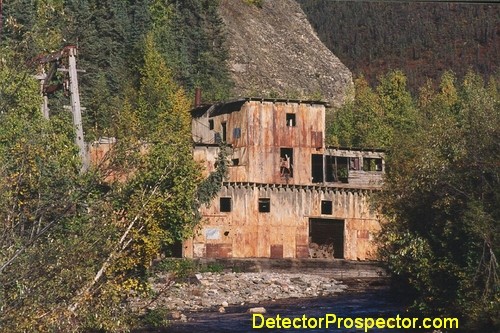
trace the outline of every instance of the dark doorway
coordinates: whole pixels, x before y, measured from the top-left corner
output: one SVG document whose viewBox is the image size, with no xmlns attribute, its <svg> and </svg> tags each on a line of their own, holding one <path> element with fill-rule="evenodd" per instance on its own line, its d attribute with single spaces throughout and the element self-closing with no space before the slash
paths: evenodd
<svg viewBox="0 0 500 333">
<path fill-rule="evenodd" d="M 178 258 L 182 258 L 183 256 L 183 245 L 182 241 L 175 241 L 174 243 L 170 245 L 165 248 L 165 255 L 168 257 Z"/>
<path fill-rule="evenodd" d="M 311 164 L 312 168 L 311 172 L 312 182 L 315 183 L 322 183 L 323 181 L 323 155 L 319 154 L 312 154 L 311 159 Z"/>
<path fill-rule="evenodd" d="M 344 227 L 345 225 L 344 220 L 326 219 L 311 218 L 309 222 L 309 243 L 310 253 L 320 253 L 315 257 L 328 257 L 329 254 L 333 253 L 333 258 L 344 259 Z M 314 257 L 316 256 L 312 255 L 310 256 Z"/>
</svg>

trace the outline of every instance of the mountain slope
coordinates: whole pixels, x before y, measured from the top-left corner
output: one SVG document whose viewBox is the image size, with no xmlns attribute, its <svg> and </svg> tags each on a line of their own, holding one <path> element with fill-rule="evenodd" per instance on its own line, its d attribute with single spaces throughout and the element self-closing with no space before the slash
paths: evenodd
<svg viewBox="0 0 500 333">
<path fill-rule="evenodd" d="M 300 6 L 294 0 L 264 1 L 261 7 L 249 4 L 243 0 L 222 0 L 220 6 L 220 14 L 227 28 L 227 35 L 230 53 L 229 62 L 232 78 L 235 84 L 233 96 L 254 96 L 317 99 L 324 99 L 335 105 L 340 105 L 344 101 L 346 94 L 352 87 L 352 74 L 331 51 L 326 48 L 316 35 Z"/>
</svg>

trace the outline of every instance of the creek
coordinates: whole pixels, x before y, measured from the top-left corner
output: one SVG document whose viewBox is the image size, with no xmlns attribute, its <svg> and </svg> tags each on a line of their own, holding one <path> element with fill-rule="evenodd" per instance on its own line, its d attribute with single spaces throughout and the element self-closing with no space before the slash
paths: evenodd
<svg viewBox="0 0 500 333">
<path fill-rule="evenodd" d="M 404 314 L 404 304 L 402 299 L 387 288 L 378 288 L 378 289 L 355 292 L 347 292 L 324 298 L 304 299 L 288 299 L 254 306 L 264 306 L 267 311 L 265 317 L 277 317 L 275 316 L 294 318 L 303 316 L 320 318 L 328 314 L 333 314 L 340 318 L 377 318 L 381 317 L 386 318 Z M 184 323 L 174 322 L 170 327 L 157 331 L 162 333 L 221 332 L 314 332 L 364 332 L 354 327 L 350 329 L 344 328 L 300 329 L 252 329 L 252 315 L 247 313 L 249 306 L 241 307 L 227 307 L 226 313 L 210 312 L 195 312 L 187 314 L 189 321 Z M 368 330 L 371 332 L 408 332 L 408 330 L 398 329 L 375 329 Z"/>
</svg>

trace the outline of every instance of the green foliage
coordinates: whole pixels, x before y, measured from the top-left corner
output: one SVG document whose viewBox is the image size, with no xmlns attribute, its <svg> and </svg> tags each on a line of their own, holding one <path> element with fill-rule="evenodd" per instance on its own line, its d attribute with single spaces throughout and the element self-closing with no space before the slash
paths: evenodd
<svg viewBox="0 0 500 333">
<path fill-rule="evenodd" d="M 162 307 L 159 307 L 154 309 L 148 310 L 146 314 L 141 319 L 141 324 L 145 325 L 146 327 L 153 328 L 159 328 L 166 327 L 168 324 L 168 320 L 166 319 L 168 315 L 168 310 Z"/>
<path fill-rule="evenodd" d="M 223 59 L 226 55 L 215 1 L 206 1 L 201 8 L 194 2 L 176 7 L 175 16 L 160 18 L 149 0 L 130 3 L 106 1 L 20 1 L 4 2 L 7 26 L 0 39 L 0 225 L 0 323 L 0 332 L 32 332 L 127 331 L 137 319 L 126 306 L 127 296 L 148 292 L 147 273 L 152 263 L 168 246 L 189 236 L 199 221 L 198 207 L 215 195 L 226 172 L 226 164 L 221 162 L 215 173 L 198 189 L 201 179 L 198 164 L 193 161 L 189 111 L 191 104 L 179 82 L 191 87 L 202 86 L 210 98 L 224 97 L 228 90 L 227 70 Z M 59 50 L 64 40 L 79 46 L 78 67 L 87 71 L 78 75 L 84 112 L 84 127 L 87 141 L 102 135 L 116 136 L 117 142 L 102 164 L 82 175 L 69 114 L 61 107 L 68 102 L 62 91 L 50 96 L 51 121 L 42 118 L 39 82 L 32 77 L 36 69 L 26 67 L 36 55 Z M 176 20 L 175 28 L 184 30 L 183 38 L 193 32 L 197 34 L 189 41 L 172 45 L 181 54 L 189 55 L 189 62 L 178 64 L 158 51 L 152 37 L 145 38 L 152 25 L 151 15 L 160 20 Z M 176 268 L 178 275 L 188 274 L 190 263 Z M 195 8 L 206 15 L 200 21 L 188 8 Z M 159 324 L 157 314 L 150 314 L 149 319 Z M 56 73 L 54 83 L 62 83 L 62 78 Z M 171 41 L 177 37 L 162 35 Z"/>
<path fill-rule="evenodd" d="M 168 272 L 173 273 L 176 278 L 180 279 L 184 279 L 194 274 L 198 269 L 197 265 L 193 260 L 184 258 L 182 259 L 166 258 L 159 263 L 155 266 L 155 270 L 162 272 Z"/>
<path fill-rule="evenodd" d="M 160 1 L 154 0 L 149 7 L 152 14 L 153 33 L 155 41 L 164 58 L 169 60 L 175 78 L 188 92 L 193 93 L 196 86 L 202 89 L 204 101 L 216 101 L 227 99 L 232 85 L 229 76 L 228 61 L 228 50 L 223 22 L 218 13 L 219 0 L 212 0 Z"/>
<path fill-rule="evenodd" d="M 211 263 L 202 269 L 202 272 L 219 273 L 223 272 L 224 268 L 224 267 L 222 264 L 218 263 Z"/>
<path fill-rule="evenodd" d="M 247 5 L 252 5 L 258 7 L 258 8 L 262 8 L 264 1 L 265 0 L 245 0 L 245 3 L 249 4 Z"/>
<path fill-rule="evenodd" d="M 392 271 L 416 290 L 416 308 L 426 313 L 460 315 L 468 325 L 483 324 L 494 330 L 498 328 L 500 289 L 498 258 L 500 253 L 498 222 L 500 218 L 500 172 L 498 164 L 500 153 L 498 142 L 500 123 L 499 96 L 496 89 L 498 82 L 493 80 L 487 87 L 477 74 L 469 73 L 458 87 L 452 73 L 445 73 L 441 82 L 439 91 L 433 91 L 428 85 L 422 89 L 419 104 L 420 117 L 416 126 L 393 143 L 389 157 L 386 162 L 389 170 L 386 179 L 386 187 L 380 199 L 382 210 L 388 220 L 384 225 L 381 235 L 382 257 L 388 261 Z"/>
<path fill-rule="evenodd" d="M 198 204 L 209 204 L 211 201 L 220 190 L 224 179 L 227 175 L 228 169 L 228 162 L 227 158 L 229 154 L 228 146 L 222 144 L 219 150 L 216 162 L 216 167 L 215 171 L 211 173 L 208 177 L 203 180 L 198 187 L 197 194 Z"/>
<path fill-rule="evenodd" d="M 500 7 L 487 4 L 449 3 L 438 1 L 394 1 L 358 1 L 298 0 L 317 34 L 326 46 L 354 73 L 358 75 L 362 74 L 371 85 L 376 85 L 379 76 L 384 75 L 388 70 L 398 68 L 407 73 L 409 89 L 414 93 L 430 79 L 437 83 L 445 68 L 453 70 L 459 79 L 463 78 L 469 68 L 485 76 L 498 72 L 500 61 L 498 54 L 500 50 L 499 36 L 495 27 L 500 13 Z"/>
<path fill-rule="evenodd" d="M 380 78 L 380 82 L 374 91 L 363 77 L 355 79 L 355 87 L 356 95 L 354 99 L 348 102 L 341 108 L 334 111 L 333 120 L 329 120 L 328 137 L 329 144 L 337 146 L 374 148 L 375 147 L 390 147 L 392 143 L 400 133 L 409 131 L 414 127 L 417 115 L 411 96 L 406 86 L 406 79 L 403 73 L 399 71 L 393 71 Z"/>
</svg>

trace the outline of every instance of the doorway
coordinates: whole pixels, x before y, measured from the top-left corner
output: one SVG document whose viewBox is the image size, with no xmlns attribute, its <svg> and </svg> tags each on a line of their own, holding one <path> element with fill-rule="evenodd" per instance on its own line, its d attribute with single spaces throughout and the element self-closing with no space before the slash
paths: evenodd
<svg viewBox="0 0 500 333">
<path fill-rule="evenodd" d="M 312 182 L 315 183 L 322 183 L 324 178 L 323 177 L 323 155 L 321 154 L 312 154 L 311 157 L 311 172 Z"/>
<path fill-rule="evenodd" d="M 311 258 L 329 258 L 344 259 L 345 220 L 330 219 L 311 218 L 309 221 L 309 252 Z"/>
</svg>

